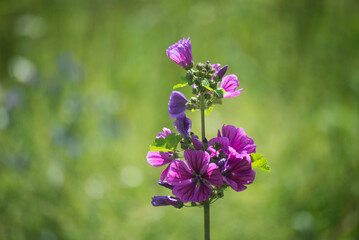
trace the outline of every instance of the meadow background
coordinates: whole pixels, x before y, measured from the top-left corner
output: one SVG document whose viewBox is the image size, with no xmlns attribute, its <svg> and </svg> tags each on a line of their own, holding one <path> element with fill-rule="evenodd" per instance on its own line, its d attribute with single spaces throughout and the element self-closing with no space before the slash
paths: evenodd
<svg viewBox="0 0 359 240">
<path fill-rule="evenodd" d="M 146 153 L 156 134 L 164 127 L 174 128 L 168 116 L 167 105 L 171 89 L 185 72 L 165 55 L 166 48 L 184 37 L 191 37 L 194 61 L 208 61 L 230 65 L 228 72 L 238 75 L 243 92 L 238 98 L 227 99 L 207 117 L 207 136 L 213 137 L 222 124 L 230 124 L 244 128 L 257 144 L 257 150 L 268 159 L 272 170 L 270 174 L 258 170 L 255 182 L 242 192 L 227 191 L 224 198 L 211 206 L 211 231 L 213 239 L 328 239 L 350 240 L 359 239 L 359 37 L 359 2 L 354 0 L 272 0 L 177 1 L 53 0 L 0 1 L 0 239 L 12 240 L 111 239 L 131 240 L 144 239 L 203 239 L 203 210 L 196 208 L 175 209 L 171 207 L 155 208 L 150 204 L 152 195 L 166 195 L 171 193 L 156 184 L 162 170 L 146 164 Z M 193 122 L 193 130 L 199 132 L 199 112 L 189 114 Z M 188 88 L 185 96 L 191 97 Z"/>
</svg>

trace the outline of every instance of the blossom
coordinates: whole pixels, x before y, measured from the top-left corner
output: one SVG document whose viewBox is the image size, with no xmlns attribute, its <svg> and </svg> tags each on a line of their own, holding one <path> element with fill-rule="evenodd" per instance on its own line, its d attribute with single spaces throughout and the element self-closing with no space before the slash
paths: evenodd
<svg viewBox="0 0 359 240">
<path fill-rule="evenodd" d="M 247 187 L 243 184 L 251 184 L 254 180 L 256 172 L 252 170 L 251 159 L 249 155 L 240 155 L 233 153 L 228 156 L 227 162 L 226 160 L 225 164 L 221 168 L 221 173 L 225 182 L 232 188 L 237 192 L 245 190 Z"/>
<path fill-rule="evenodd" d="M 166 206 L 171 205 L 176 208 L 181 208 L 183 205 L 183 203 L 176 198 L 172 196 L 154 196 L 151 201 L 152 205 L 156 207 L 161 206 Z"/>
<path fill-rule="evenodd" d="M 169 129 L 164 127 L 163 130 L 163 132 L 159 132 L 156 136 L 157 140 L 159 138 L 164 138 L 164 140 L 166 136 L 174 133 Z"/>
<path fill-rule="evenodd" d="M 222 135 L 218 129 L 217 139 L 220 137 L 224 137 L 228 139 L 229 150 L 227 151 L 231 151 L 231 148 L 235 150 L 237 153 L 241 155 L 246 154 L 250 154 L 256 152 L 256 146 L 252 138 L 248 137 L 243 129 L 244 128 L 236 128 L 235 126 L 229 125 L 223 125 L 222 130 Z M 213 139 L 209 141 L 211 142 L 212 140 L 212 144 L 216 141 L 218 142 L 219 140 L 213 140 Z"/>
<path fill-rule="evenodd" d="M 191 45 L 190 38 L 187 39 L 183 38 L 183 39 L 169 47 L 166 52 L 168 57 L 173 61 L 182 67 L 186 69 L 189 69 L 193 67 L 193 61 Z"/>
<path fill-rule="evenodd" d="M 187 99 L 182 93 L 177 91 L 173 91 L 171 94 L 170 99 L 168 105 L 169 116 L 173 119 L 178 117 L 179 115 L 183 114 L 186 110 L 186 104 L 188 100 Z"/>
<path fill-rule="evenodd" d="M 168 164 L 168 165 L 161 174 L 160 181 L 163 182 L 165 178 L 166 178 L 172 162 L 173 161 L 171 157 L 172 157 L 173 152 L 167 152 L 153 151 L 149 151 L 146 157 L 149 164 L 156 167 L 160 167 Z"/>
<path fill-rule="evenodd" d="M 175 185 L 172 193 L 185 203 L 190 201 L 195 202 L 199 202 L 207 200 L 211 196 L 212 189 L 209 184 L 211 184 L 217 187 L 221 186 L 223 183 L 222 177 L 221 177 L 218 166 L 214 163 L 209 163 L 210 157 L 208 153 L 204 151 L 199 151 L 188 149 L 184 153 L 184 157 L 186 161 L 174 160 L 171 166 L 168 174 L 167 181 L 170 184 Z"/>
<path fill-rule="evenodd" d="M 185 138 L 189 138 L 189 135 L 191 128 L 192 123 L 190 119 L 186 117 L 186 116 L 183 112 L 182 114 L 178 116 L 174 122 L 175 127 L 178 132 Z"/>
<path fill-rule="evenodd" d="M 224 98 L 231 98 L 237 96 L 241 93 L 243 89 L 236 90 L 237 87 L 239 87 L 239 82 L 236 75 L 232 74 L 226 76 L 222 79 L 220 87 L 225 90 Z"/>
</svg>

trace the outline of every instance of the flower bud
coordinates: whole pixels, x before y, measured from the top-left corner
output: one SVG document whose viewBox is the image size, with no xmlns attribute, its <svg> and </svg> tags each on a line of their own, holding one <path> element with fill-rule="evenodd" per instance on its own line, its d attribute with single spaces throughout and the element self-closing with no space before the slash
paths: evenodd
<svg viewBox="0 0 359 240">
<path fill-rule="evenodd" d="M 154 196 L 151 201 L 152 205 L 156 207 L 161 206 L 167 206 L 171 205 L 176 208 L 182 208 L 183 206 L 183 202 L 176 198 L 172 196 Z"/>
<path fill-rule="evenodd" d="M 188 80 L 192 80 L 193 79 L 193 75 L 192 71 L 189 71 L 186 73 L 186 77 Z"/>
<path fill-rule="evenodd" d="M 202 71 L 203 71 L 203 70 L 205 66 L 203 63 L 198 62 L 196 66 L 197 70 Z"/>
</svg>

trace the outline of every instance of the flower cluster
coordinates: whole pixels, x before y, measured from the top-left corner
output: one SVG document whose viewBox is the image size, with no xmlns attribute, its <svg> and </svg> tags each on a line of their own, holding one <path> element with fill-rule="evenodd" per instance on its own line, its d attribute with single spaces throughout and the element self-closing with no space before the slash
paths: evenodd
<svg viewBox="0 0 359 240">
<path fill-rule="evenodd" d="M 153 196 L 152 201 L 152 206 L 163 206 L 170 205 L 180 209 L 186 203 L 191 202 L 191 206 L 202 206 L 204 201 L 212 202 L 224 196 L 224 190 L 229 187 L 238 192 L 245 190 L 247 185 L 253 182 L 256 174 L 252 167 L 252 165 L 264 170 L 269 170 L 266 160 L 261 155 L 256 153 L 256 146 L 252 138 L 248 137 L 244 130 L 231 125 L 225 125 L 218 132 L 217 136 L 209 140 L 203 137 L 202 142 L 198 136 L 191 132 L 192 122 L 185 114 L 186 110 L 202 110 L 207 109 L 208 114 L 216 104 L 220 104 L 223 98 L 231 98 L 239 95 L 243 89 L 238 89 L 239 85 L 237 76 L 233 74 L 227 75 L 228 65 L 223 66 L 219 64 L 197 63 L 194 70 L 190 38 L 181 40 L 167 49 L 168 57 L 187 71 L 184 82 L 174 85 L 174 89 L 186 86 L 192 87 L 193 97 L 188 100 L 180 91 L 173 91 L 170 97 L 168 105 L 169 118 L 174 119 L 173 124 L 178 133 L 173 132 L 167 128 L 163 128 L 162 132 L 158 133 L 147 155 L 147 162 L 156 167 L 165 167 L 158 182 L 162 186 L 172 190 L 173 196 Z"/>
</svg>

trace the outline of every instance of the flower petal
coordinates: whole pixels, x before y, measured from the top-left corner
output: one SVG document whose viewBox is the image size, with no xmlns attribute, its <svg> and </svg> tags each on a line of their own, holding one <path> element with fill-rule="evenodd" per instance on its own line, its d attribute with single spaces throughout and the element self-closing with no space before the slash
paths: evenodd
<svg viewBox="0 0 359 240">
<path fill-rule="evenodd" d="M 222 135 L 223 137 L 227 137 L 229 140 L 229 145 L 235 149 L 239 154 L 250 154 L 256 151 L 256 146 L 252 138 L 248 137 L 243 129 L 244 128 L 237 128 L 231 125 L 224 125 L 222 128 Z M 221 136 L 220 132 L 218 135 Z"/>
<path fill-rule="evenodd" d="M 211 187 L 206 184 L 202 182 L 201 181 L 197 187 L 196 187 L 193 195 L 193 199 L 190 201 L 197 202 L 201 202 L 207 200 L 210 196 L 212 192 L 212 191 Z"/>
<path fill-rule="evenodd" d="M 215 163 L 210 163 L 205 174 L 202 175 L 203 178 L 209 183 L 214 186 L 218 187 L 223 185 L 223 182 L 222 177 L 220 173 L 219 168 Z"/>
<path fill-rule="evenodd" d="M 169 102 L 168 107 L 169 114 L 172 119 L 176 118 L 180 115 L 184 113 L 186 110 L 186 104 L 188 100 L 187 99 L 182 93 L 177 91 L 173 91 L 171 94 Z"/>
<path fill-rule="evenodd" d="M 156 137 L 157 138 L 164 138 L 168 135 L 173 133 L 170 129 L 166 128 L 163 128 L 163 132 L 158 133 Z"/>
<path fill-rule="evenodd" d="M 221 82 L 221 88 L 222 88 L 228 93 L 233 92 L 235 91 L 238 86 L 239 88 L 239 82 L 237 76 L 233 74 L 231 74 L 224 77 L 223 78 Z"/>
<path fill-rule="evenodd" d="M 210 158 L 208 153 L 204 151 L 199 151 L 188 149 L 184 151 L 184 157 L 188 164 L 190 168 L 194 172 L 198 174 L 202 174 L 207 170 Z"/>
<path fill-rule="evenodd" d="M 209 143 L 212 147 L 214 143 L 217 143 L 221 145 L 221 150 L 225 152 L 225 153 L 229 153 L 229 148 L 228 150 L 229 144 L 229 139 L 226 137 L 215 137 L 217 138 L 212 138 L 209 142 Z"/>
<path fill-rule="evenodd" d="M 183 113 L 179 115 L 174 122 L 175 127 L 178 132 L 185 138 L 189 138 L 189 134 L 191 130 L 192 123 L 190 119 L 186 117 L 187 116 Z"/>
<path fill-rule="evenodd" d="M 176 185 L 184 183 L 184 182 L 187 183 L 191 180 L 193 176 L 191 172 L 186 163 L 186 162 L 179 160 L 173 160 L 173 161 L 168 172 L 167 178 L 167 182 L 172 185 Z"/>
<path fill-rule="evenodd" d="M 157 167 L 159 167 L 167 164 L 171 162 L 172 160 L 171 158 L 172 152 L 165 152 L 153 151 L 149 151 L 147 155 L 147 162 L 151 165 Z"/>
<path fill-rule="evenodd" d="M 241 93 L 243 89 L 239 89 L 239 90 L 232 92 L 224 94 L 224 96 L 222 97 L 226 98 L 230 98 L 235 97 L 239 95 L 241 94 L 239 93 Z"/>
<path fill-rule="evenodd" d="M 177 185 L 175 186 L 172 192 L 175 196 L 179 198 L 181 201 L 185 203 L 193 200 L 194 193 L 196 189 L 196 182 L 186 182 L 188 183 Z"/>
<path fill-rule="evenodd" d="M 164 170 L 161 175 L 160 178 L 161 183 L 163 183 L 163 182 L 167 176 L 169 171 L 170 167 L 171 164 L 169 164 Z"/>
</svg>

